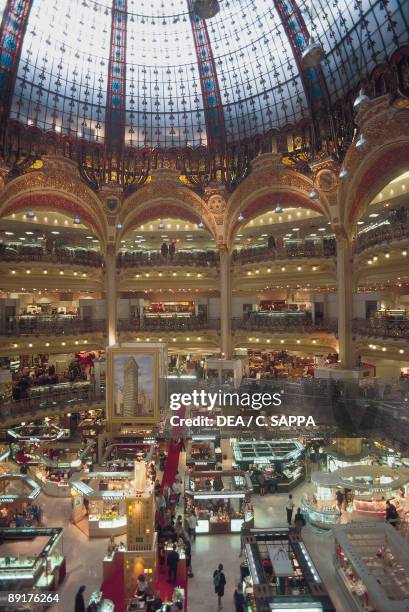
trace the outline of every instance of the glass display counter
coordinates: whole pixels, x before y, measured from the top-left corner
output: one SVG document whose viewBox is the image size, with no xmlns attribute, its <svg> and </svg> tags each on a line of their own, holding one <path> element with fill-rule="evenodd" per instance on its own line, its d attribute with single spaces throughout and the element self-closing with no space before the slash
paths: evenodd
<svg viewBox="0 0 409 612">
<path fill-rule="evenodd" d="M 131 486 L 134 476 L 134 472 L 112 472 L 86 473 L 82 472 L 71 479 L 72 519 L 73 523 L 90 538 L 95 537 L 106 537 L 124 535 L 127 527 L 126 508 L 126 497 L 130 492 Z"/>
<path fill-rule="evenodd" d="M 2 583 L 7 583 L 7 591 L 18 591 L 36 588 L 43 590 L 56 590 L 65 577 L 65 559 L 63 554 L 62 537 L 63 530 L 59 528 L 11 528 L 2 530 L 2 545 L 0 553 L 0 591 Z M 24 541 L 25 554 L 21 554 L 21 545 Z"/>
<path fill-rule="evenodd" d="M 392 526 L 387 523 L 336 525 L 333 530 L 335 547 L 334 562 L 336 574 L 350 602 L 350 610 L 361 612 L 372 610 L 379 612 L 401 612 L 409 608 L 409 556 L 406 540 L 401 537 Z"/>
<path fill-rule="evenodd" d="M 315 610 L 335 612 L 335 608 L 305 544 L 301 539 L 286 528 L 275 529 L 250 529 L 242 536 L 243 542 L 244 561 L 241 565 L 241 575 L 244 593 L 247 600 L 247 610 L 253 611 L 260 610 L 292 610 L 297 612 Z"/>
<path fill-rule="evenodd" d="M 92 464 L 92 454 L 94 450 L 94 443 L 89 444 L 84 448 L 77 444 L 70 445 L 67 441 L 62 447 L 49 446 L 41 448 L 35 456 L 38 460 L 38 463 L 30 468 L 30 474 L 41 486 L 44 493 L 49 496 L 54 497 L 70 497 L 71 493 L 70 488 L 70 479 L 75 472 L 78 472 Z"/>
<path fill-rule="evenodd" d="M 288 492 L 304 480 L 305 475 L 304 460 L 304 446 L 297 440 L 284 440 L 260 441 L 242 441 L 233 443 L 233 457 L 234 463 L 244 470 L 251 469 L 251 479 L 255 492 L 259 492 L 259 475 L 264 474 L 266 492 Z"/>
<path fill-rule="evenodd" d="M 193 439 L 188 445 L 186 451 L 186 466 L 193 468 L 197 471 L 206 471 L 215 470 L 217 462 L 215 448 L 215 443 L 211 440 L 197 440 Z"/>
<path fill-rule="evenodd" d="M 107 446 L 107 447 L 102 458 L 101 465 L 106 470 L 115 472 L 122 471 L 133 471 L 135 460 L 137 456 L 143 456 L 145 463 L 149 463 L 155 459 L 156 444 L 132 443 L 117 443 Z"/>
<path fill-rule="evenodd" d="M 244 522 L 250 528 L 254 523 L 254 514 L 250 499 L 252 488 L 248 474 L 236 471 L 227 471 L 207 472 L 198 471 L 189 473 L 186 477 L 185 488 L 185 512 L 192 512 L 196 514 L 198 521 L 196 534 L 214 534 L 239 533 Z"/>
</svg>

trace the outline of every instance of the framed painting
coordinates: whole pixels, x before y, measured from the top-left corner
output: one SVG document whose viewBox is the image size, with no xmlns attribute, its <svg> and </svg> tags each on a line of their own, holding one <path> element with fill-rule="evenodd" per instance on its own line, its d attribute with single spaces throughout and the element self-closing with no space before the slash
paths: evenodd
<svg viewBox="0 0 409 612">
<path fill-rule="evenodd" d="M 159 421 L 159 400 L 158 396 L 159 382 L 159 348 L 125 347 L 121 348 L 111 347 L 107 349 L 107 366 L 108 374 L 106 382 L 107 386 L 107 418 L 109 422 L 128 424 L 136 423 L 141 424 L 151 424 Z"/>
</svg>

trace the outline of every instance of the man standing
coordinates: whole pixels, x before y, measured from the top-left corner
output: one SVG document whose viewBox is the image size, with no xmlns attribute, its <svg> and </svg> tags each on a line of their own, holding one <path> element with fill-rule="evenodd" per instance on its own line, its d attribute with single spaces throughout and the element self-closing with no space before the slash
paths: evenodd
<svg viewBox="0 0 409 612">
<path fill-rule="evenodd" d="M 189 532 L 189 536 L 192 542 L 196 542 L 196 528 L 198 524 L 198 520 L 193 511 L 189 515 L 187 520 L 188 524 Z"/>
<path fill-rule="evenodd" d="M 172 551 L 168 553 L 167 561 L 168 569 L 168 580 L 171 585 L 176 585 L 176 581 L 177 573 L 179 558 L 179 554 L 176 549 L 176 545 L 174 543 Z"/>
<path fill-rule="evenodd" d="M 287 522 L 290 527 L 292 523 L 292 517 L 295 504 L 294 503 L 292 499 L 292 494 L 289 494 L 288 500 L 286 506 Z"/>
</svg>

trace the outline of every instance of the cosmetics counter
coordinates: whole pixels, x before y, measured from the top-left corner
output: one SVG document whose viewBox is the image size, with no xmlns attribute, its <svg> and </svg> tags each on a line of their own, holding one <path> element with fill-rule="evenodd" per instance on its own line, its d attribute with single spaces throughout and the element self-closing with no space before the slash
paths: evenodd
<svg viewBox="0 0 409 612">
<path fill-rule="evenodd" d="M 83 473 L 74 475 L 71 480 L 72 522 L 90 538 L 95 537 L 106 537 L 124 535 L 127 527 L 126 506 L 125 497 L 129 494 L 134 476 L 134 472 L 99 472 Z"/>
<path fill-rule="evenodd" d="M 101 463 L 103 470 L 116 472 L 121 471 L 133 471 L 136 456 L 142 456 L 146 464 L 149 463 L 155 459 L 156 448 L 156 444 L 142 443 L 114 443 L 106 447 Z"/>
<path fill-rule="evenodd" d="M 248 474 L 237 470 L 228 471 L 194 471 L 188 473 L 185 479 L 185 513 L 191 512 L 195 513 L 198 519 L 197 534 L 213 534 L 240 533 L 243 522 L 250 528 L 254 523 L 254 513 L 250 500 L 252 485 Z"/>
<path fill-rule="evenodd" d="M 66 571 L 62 537 L 63 528 L 9 528 L 2 530 L 2 545 L 0 551 L 0 590 L 6 590 L 10 592 L 37 589 L 41 591 L 55 591 L 65 578 Z M 19 543 L 24 542 L 25 553 L 21 555 Z M 44 545 L 44 538 L 48 539 Z"/>
<path fill-rule="evenodd" d="M 25 443 L 30 444 L 38 444 L 60 440 L 69 435 L 69 432 L 46 418 L 41 424 L 30 423 L 21 425 L 8 430 L 7 433 L 11 442 L 21 444 Z"/>
<path fill-rule="evenodd" d="M 84 448 L 79 443 L 52 443 L 46 447 L 41 447 L 37 456 L 39 460 L 36 464 L 32 465 L 29 472 L 33 479 L 40 484 L 44 493 L 49 496 L 54 497 L 65 497 L 69 498 L 71 494 L 70 480 L 74 473 L 83 470 L 89 470 L 93 464 L 93 453 L 95 449 L 95 444 L 93 441 Z"/>
<path fill-rule="evenodd" d="M 388 523 L 360 523 L 362 524 L 337 525 L 333 529 L 335 548 L 334 561 L 335 571 L 338 579 L 350 601 L 350 610 L 361 612 L 371 610 L 379 612 L 402 612 L 409 609 L 409 554 L 406 540 Z"/>
<path fill-rule="evenodd" d="M 259 492 L 259 475 L 263 472 L 265 479 L 265 489 L 270 492 L 288 492 L 304 480 L 305 475 L 304 460 L 305 447 L 298 440 L 282 439 L 283 440 L 260 441 L 233 441 L 233 463 L 243 470 L 252 470 L 251 480 L 255 491 Z"/>
<path fill-rule="evenodd" d="M 330 598 L 305 544 L 300 537 L 291 532 L 286 528 L 270 529 L 249 529 L 242 536 L 242 544 L 244 552 L 244 561 L 241 565 L 241 577 L 243 584 L 243 589 L 247 602 L 247 610 L 261 612 L 273 610 L 311 611 L 316 610 L 322 612 L 335 612 L 335 608 Z"/>
<path fill-rule="evenodd" d="M 311 524 L 322 529 L 330 529 L 334 524 L 364 521 L 385 521 L 386 500 L 391 500 L 402 519 L 409 510 L 409 498 L 406 493 L 409 480 L 409 470 L 405 468 L 394 469 L 387 466 L 373 465 L 353 465 L 330 472 L 311 472 L 311 482 L 316 486 L 314 494 L 310 497 L 304 496 L 301 501 L 303 511 Z"/>
<path fill-rule="evenodd" d="M 186 463 L 187 467 L 193 468 L 197 471 L 208 471 L 215 470 L 218 462 L 221 462 L 221 450 L 219 447 L 218 458 L 216 458 L 216 454 L 215 441 L 211 439 L 206 439 L 202 437 L 194 436 L 187 446 L 186 451 Z"/>
<path fill-rule="evenodd" d="M 17 473 L 0 474 L 0 527 L 10 527 L 29 526 L 39 521 L 40 516 L 37 508 L 33 503 L 39 495 L 41 490 L 38 484 L 32 479 L 25 475 Z"/>
</svg>

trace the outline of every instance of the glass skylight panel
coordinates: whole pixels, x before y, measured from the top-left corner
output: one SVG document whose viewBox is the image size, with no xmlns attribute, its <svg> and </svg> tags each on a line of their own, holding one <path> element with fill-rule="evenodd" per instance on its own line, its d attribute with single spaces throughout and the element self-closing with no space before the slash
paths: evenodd
<svg viewBox="0 0 409 612">
<path fill-rule="evenodd" d="M 307 102 L 291 47 L 278 14 L 270 0 L 232 0 L 221 4 L 220 13 L 207 24 L 217 70 L 224 109 L 226 129 L 229 140 L 235 140 L 291 123 L 295 123 L 307 113 Z"/>
<path fill-rule="evenodd" d="M 71 134 L 90 140 L 103 139 L 109 51 L 110 46 L 111 0 L 104 0 L 96 2 L 77 0 L 62 3 L 56 0 L 33 0 L 23 44 L 13 99 L 11 116 L 29 125 L 35 125 L 42 129 Z"/>
<path fill-rule="evenodd" d="M 174 0 L 173 2 L 128 0 L 127 49 L 126 118 L 126 142 L 135 146 L 196 146 L 203 145 L 207 142 L 200 81 L 192 30 L 186 0 Z"/>
</svg>

